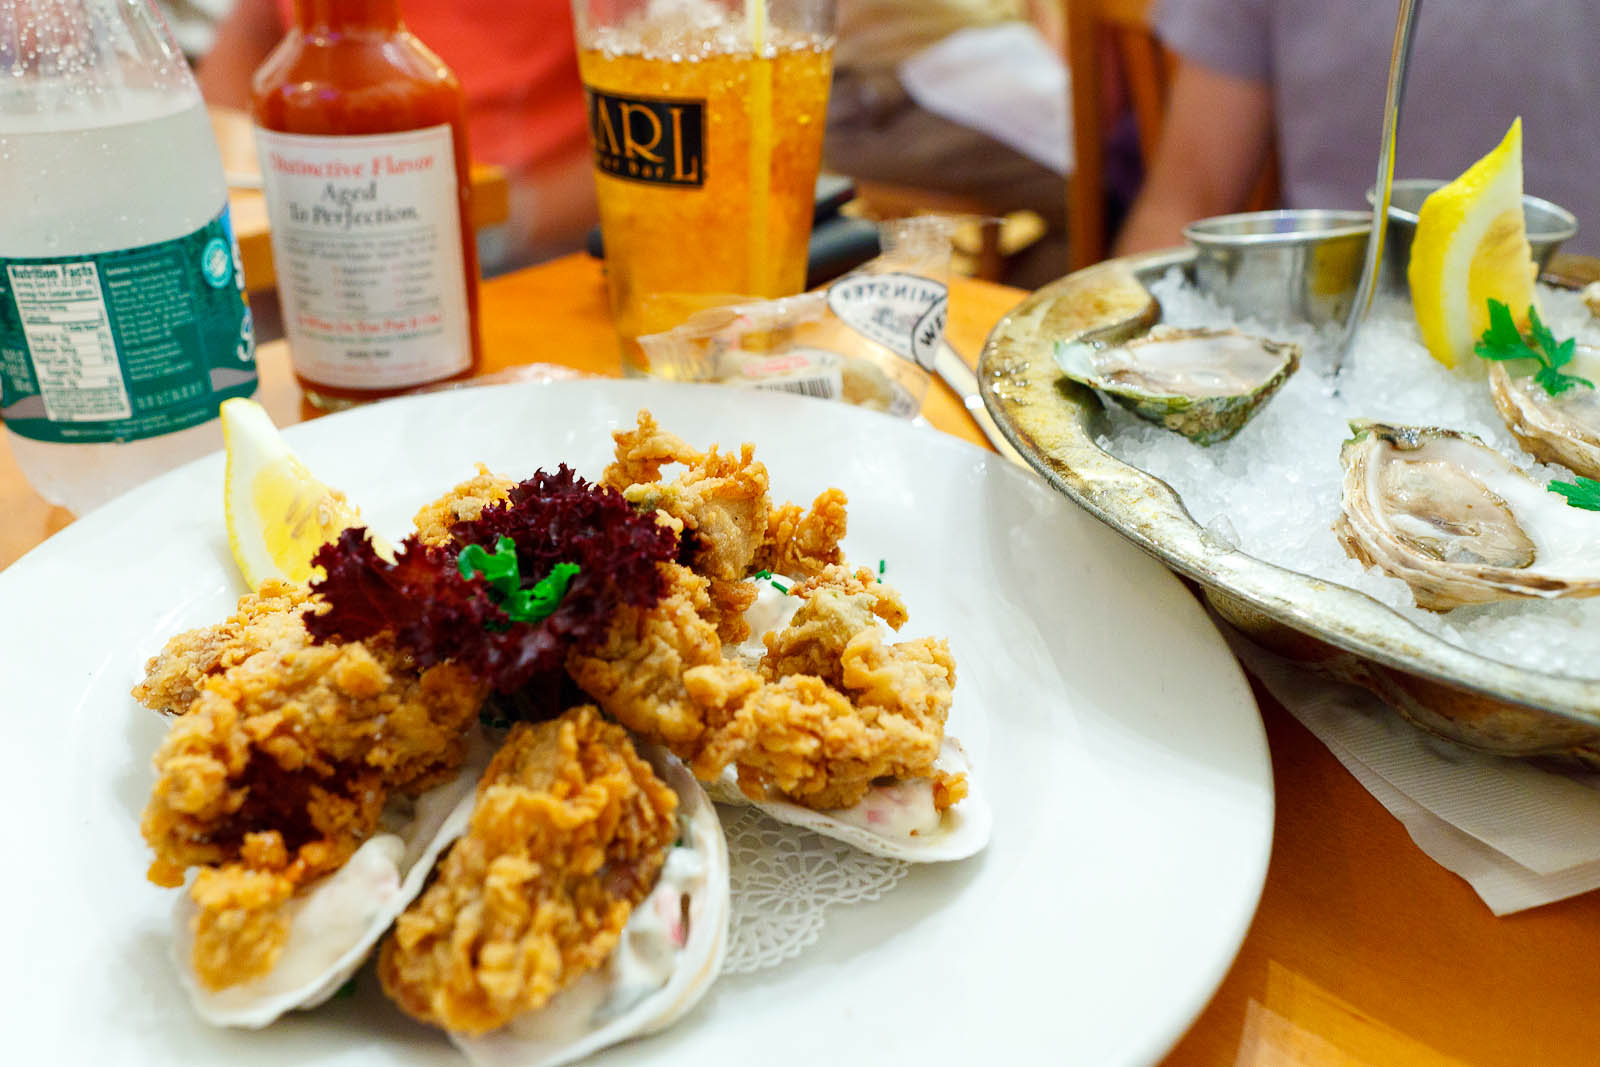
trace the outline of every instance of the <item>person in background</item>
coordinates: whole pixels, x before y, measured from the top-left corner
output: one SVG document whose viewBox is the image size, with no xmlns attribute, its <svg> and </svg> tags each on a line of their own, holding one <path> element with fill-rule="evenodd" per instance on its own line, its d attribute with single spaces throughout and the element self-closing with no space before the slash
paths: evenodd
<svg viewBox="0 0 1600 1067">
<path fill-rule="evenodd" d="M 898 71 L 903 62 L 960 30 L 1031 21 L 1058 56 L 1062 47 L 1061 4 L 1048 0 L 838 0 L 835 63 L 823 153 L 824 169 L 851 177 L 971 197 L 996 214 L 1025 209 L 1039 213 L 1049 228 L 1046 237 L 1007 270 L 1007 281 L 1032 286 L 1066 273 L 1065 176 L 983 133 L 919 106 L 902 83 Z"/>
<path fill-rule="evenodd" d="M 233 5 L 233 0 L 155 0 L 155 4 L 171 30 L 176 43 L 191 63 L 197 63 L 212 47 L 219 23 L 226 17 Z"/>
<path fill-rule="evenodd" d="M 449 0 L 406 0 L 402 10 L 408 28 L 456 73 L 467 97 L 470 148 L 475 159 L 505 166 L 509 180 L 509 216 L 506 224 L 479 233 L 480 256 L 485 274 L 497 273 L 579 249 L 598 217 L 587 130 L 586 106 L 579 76 L 569 0 L 526 0 L 513 6 L 494 3 L 454 3 Z M 209 104 L 249 109 L 251 77 L 293 21 L 291 0 L 240 0 L 218 29 L 215 42 L 197 69 L 198 82 Z"/>
<path fill-rule="evenodd" d="M 1160 143 L 1144 187 L 1117 244 L 1118 255 L 1181 244 L 1181 227 L 1196 219 L 1241 210 L 1275 144 L 1284 208 L 1365 208 L 1364 193 L 1374 182 L 1397 5 L 1389 0 L 1160 0 L 1154 26 L 1179 59 Z M 1592 171 L 1592 149 L 1600 140 L 1600 16 L 1589 2 L 1570 0 L 1455 0 L 1421 5 L 1397 142 L 1395 177 L 1452 179 L 1498 143 L 1515 117 L 1523 116 L 1525 190 L 1575 212 L 1582 229 L 1565 251 L 1600 252 L 1600 186 Z"/>
</svg>

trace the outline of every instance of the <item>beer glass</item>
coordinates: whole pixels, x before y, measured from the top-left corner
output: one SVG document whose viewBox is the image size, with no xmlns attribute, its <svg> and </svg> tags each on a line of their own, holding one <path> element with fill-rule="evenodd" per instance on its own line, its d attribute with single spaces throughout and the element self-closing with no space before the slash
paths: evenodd
<svg viewBox="0 0 1600 1067">
<path fill-rule="evenodd" d="M 612 312 L 622 341 L 624 374 L 648 374 L 652 368 L 635 338 L 672 328 L 705 306 L 797 294 L 803 287 L 831 72 L 833 0 L 573 0 L 581 79 L 585 85 Z"/>
</svg>

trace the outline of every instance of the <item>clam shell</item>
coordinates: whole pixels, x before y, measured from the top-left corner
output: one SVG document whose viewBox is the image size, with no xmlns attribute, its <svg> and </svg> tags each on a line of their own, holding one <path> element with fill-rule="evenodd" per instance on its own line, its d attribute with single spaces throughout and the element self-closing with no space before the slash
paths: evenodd
<svg viewBox="0 0 1600 1067">
<path fill-rule="evenodd" d="M 688 935 L 676 967 L 665 984 L 597 1027 L 587 1025 L 593 1014 L 602 1009 L 609 989 L 607 968 L 590 973 L 551 999 L 545 1006 L 479 1038 L 452 1032 L 451 1039 L 478 1067 L 559 1067 L 609 1046 L 667 1028 L 698 1004 L 720 972 L 727 945 L 731 907 L 728 851 L 721 825 L 709 796 L 683 764 L 657 745 L 640 745 L 638 749 L 679 797 L 679 816 L 686 820 L 691 841 L 701 863 L 689 886 Z M 648 914 L 658 895 L 674 891 L 659 882 L 656 890 L 636 907 L 622 937 L 627 938 L 637 919 Z"/>
<path fill-rule="evenodd" d="M 293 1009 L 314 1007 L 331 997 L 360 967 L 391 923 L 421 892 L 439 854 L 466 830 L 474 804 L 477 781 L 492 754 L 492 743 L 480 733 L 475 733 L 466 762 L 454 778 L 418 796 L 405 822 L 392 832 L 380 832 L 364 843 L 340 869 L 302 889 L 290 902 L 291 928 L 282 955 L 271 973 L 215 992 L 199 984 L 192 967 L 192 921 L 198 911 L 187 891 L 180 893 L 173 909 L 174 937 L 171 949 L 182 981 L 198 1014 L 213 1025 L 259 1029 Z M 365 905 L 358 915 L 339 915 L 340 899 L 351 892 L 359 896 Z"/>
<path fill-rule="evenodd" d="M 896 833 L 876 828 L 870 816 L 874 806 L 890 798 L 883 796 L 887 789 L 929 788 L 925 781 L 878 787 L 852 809 L 818 811 L 781 800 L 754 800 L 738 788 L 736 772 L 732 768 L 708 788 L 717 802 L 755 806 L 778 821 L 805 828 L 875 855 L 917 863 L 954 861 L 970 857 L 986 847 L 992 830 L 993 816 L 978 779 L 958 741 L 947 736 L 936 763 L 942 770 L 967 772 L 968 795 L 938 816 L 937 826 L 914 833 Z"/>
</svg>

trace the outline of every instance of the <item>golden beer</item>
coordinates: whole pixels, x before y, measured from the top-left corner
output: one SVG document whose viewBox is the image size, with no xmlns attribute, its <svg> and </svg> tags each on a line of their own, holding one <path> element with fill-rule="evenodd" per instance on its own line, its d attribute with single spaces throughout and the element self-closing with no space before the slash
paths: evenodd
<svg viewBox="0 0 1600 1067">
<path fill-rule="evenodd" d="M 752 297 L 769 298 L 797 294 L 803 287 L 831 69 L 831 38 L 774 30 L 763 48 L 713 39 L 696 50 L 676 52 L 609 39 L 604 46 L 579 48 L 580 71 L 587 93 L 611 306 L 623 341 L 625 373 L 648 373 L 649 368 L 635 338 L 675 327 L 696 310 Z"/>
</svg>

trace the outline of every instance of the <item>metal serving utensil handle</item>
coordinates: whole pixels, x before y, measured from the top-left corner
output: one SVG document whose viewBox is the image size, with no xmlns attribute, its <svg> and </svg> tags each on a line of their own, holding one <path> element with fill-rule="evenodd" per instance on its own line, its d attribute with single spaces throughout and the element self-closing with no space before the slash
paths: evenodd
<svg viewBox="0 0 1600 1067">
<path fill-rule="evenodd" d="M 1367 245 L 1364 267 L 1354 302 L 1349 311 L 1334 370 L 1342 369 L 1360 327 L 1369 313 L 1379 274 L 1391 196 L 1396 138 L 1420 0 L 1400 0 L 1390 64 L 1380 149 L 1377 168 L 1371 233 Z"/>
</svg>

